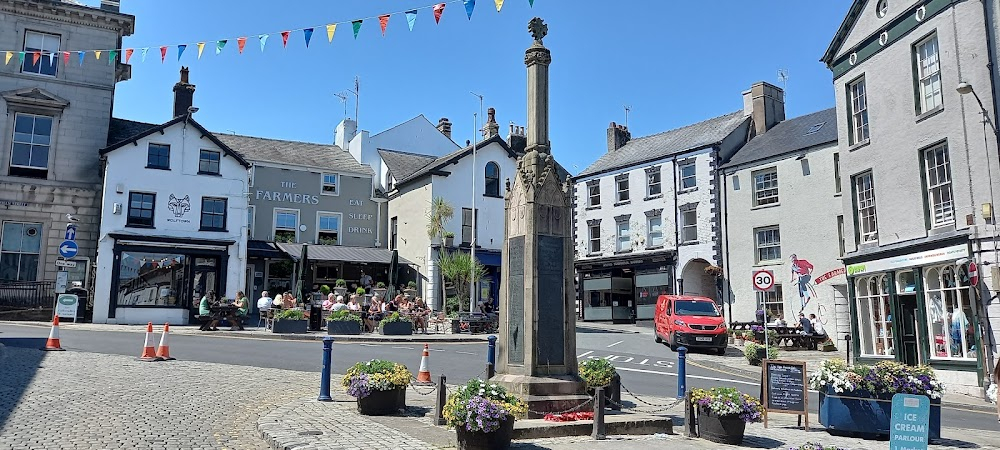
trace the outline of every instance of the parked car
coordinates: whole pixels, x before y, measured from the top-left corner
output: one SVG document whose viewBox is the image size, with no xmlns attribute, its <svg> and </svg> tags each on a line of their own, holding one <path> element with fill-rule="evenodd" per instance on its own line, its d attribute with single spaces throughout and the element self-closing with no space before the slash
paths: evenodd
<svg viewBox="0 0 1000 450">
<path fill-rule="evenodd" d="M 725 353 L 728 343 L 728 335 L 724 317 L 715 301 L 706 297 L 677 295 L 660 295 L 657 300 L 654 319 L 654 331 L 656 342 L 661 344 L 664 340 L 674 352 L 680 346 L 691 348 L 708 348 L 713 349 L 720 355 Z"/>
</svg>

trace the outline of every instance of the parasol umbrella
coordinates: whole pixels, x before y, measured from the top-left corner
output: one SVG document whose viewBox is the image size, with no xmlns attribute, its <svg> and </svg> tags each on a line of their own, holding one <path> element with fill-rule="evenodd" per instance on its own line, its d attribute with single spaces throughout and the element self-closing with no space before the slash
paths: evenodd
<svg viewBox="0 0 1000 450">
<path fill-rule="evenodd" d="M 297 283 L 295 291 L 299 296 L 300 301 L 304 303 L 308 303 L 312 300 L 308 298 L 311 291 L 311 280 L 305 280 L 308 272 L 308 244 L 302 244 L 301 254 L 298 267 L 299 271 L 297 275 Z"/>
<path fill-rule="evenodd" d="M 395 290 L 396 288 L 398 276 L 398 251 L 394 249 L 392 252 L 391 258 L 389 266 L 389 278 L 388 282 L 389 288 L 389 293 L 388 298 L 393 298 L 396 294 Z"/>
</svg>

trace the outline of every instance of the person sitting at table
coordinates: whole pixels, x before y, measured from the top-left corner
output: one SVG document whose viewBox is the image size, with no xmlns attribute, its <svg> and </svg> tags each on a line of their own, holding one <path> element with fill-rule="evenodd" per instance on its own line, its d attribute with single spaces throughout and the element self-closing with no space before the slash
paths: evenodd
<svg viewBox="0 0 1000 450">
<path fill-rule="evenodd" d="M 484 299 L 479 302 L 478 308 L 480 313 L 490 315 L 493 311 L 493 305 L 491 299 Z"/>
<path fill-rule="evenodd" d="M 369 330 L 373 332 L 376 325 L 384 316 L 382 303 L 379 296 L 376 295 L 372 297 L 367 317 L 366 324 Z"/>
<path fill-rule="evenodd" d="M 233 306 L 237 308 L 234 316 L 231 317 L 230 322 L 242 332 L 244 329 L 243 324 L 247 319 L 250 307 L 250 301 L 245 295 L 243 291 L 237 291 L 236 294 Z"/>
<path fill-rule="evenodd" d="M 427 318 L 430 312 L 425 303 L 421 297 L 416 297 L 416 298 L 411 308 L 411 315 L 414 320 L 414 329 L 422 329 L 424 334 L 427 334 Z"/>
<path fill-rule="evenodd" d="M 291 292 L 285 292 L 283 295 L 282 307 L 286 309 L 295 308 L 297 304 L 297 300 L 292 294 Z"/>
<path fill-rule="evenodd" d="M 259 311 L 265 312 L 269 311 L 272 305 L 273 299 L 269 295 L 268 291 L 262 291 L 260 299 L 258 299 L 257 303 L 257 307 Z"/>
<path fill-rule="evenodd" d="M 401 314 L 411 314 L 412 305 L 409 300 L 409 296 L 402 296 L 402 298 L 396 297 L 398 298 L 397 305 L 398 309 Z"/>
<path fill-rule="evenodd" d="M 322 305 L 323 310 L 328 311 L 332 311 L 334 306 L 337 302 L 335 293 L 330 293 L 324 301 Z"/>
<path fill-rule="evenodd" d="M 812 326 L 812 331 L 814 336 L 825 336 L 826 334 L 822 324 L 815 314 L 810 314 L 809 319 Z"/>
<path fill-rule="evenodd" d="M 801 334 L 806 335 L 812 335 L 812 325 L 809 319 L 805 317 L 804 313 L 799 313 L 799 327 Z"/>
<path fill-rule="evenodd" d="M 217 325 L 219 321 L 213 314 L 210 307 L 216 300 L 216 295 L 214 290 L 207 292 L 205 296 L 202 297 L 199 307 L 199 317 L 203 322 L 200 328 L 200 331 L 218 331 Z"/>
<path fill-rule="evenodd" d="M 362 308 L 360 303 L 358 303 L 356 294 L 352 294 L 348 303 L 347 304 L 348 310 L 353 311 L 361 311 Z"/>
<path fill-rule="evenodd" d="M 398 311 L 398 303 L 401 299 L 402 295 L 398 295 L 391 301 L 383 302 L 382 307 L 382 313 L 387 316 L 389 313 Z"/>
<path fill-rule="evenodd" d="M 337 296 L 335 302 L 332 306 L 332 311 L 337 311 L 348 310 L 348 306 L 344 301 L 344 297 L 342 296 Z"/>
</svg>

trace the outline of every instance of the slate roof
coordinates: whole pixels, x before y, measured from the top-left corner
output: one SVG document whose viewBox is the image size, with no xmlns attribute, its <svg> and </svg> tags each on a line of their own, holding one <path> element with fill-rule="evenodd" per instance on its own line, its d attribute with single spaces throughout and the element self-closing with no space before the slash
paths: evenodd
<svg viewBox="0 0 1000 450">
<path fill-rule="evenodd" d="M 417 170 L 407 177 L 403 178 L 397 177 L 397 186 L 419 178 L 432 172 L 439 170 L 471 153 L 473 146 L 478 150 L 483 148 L 492 143 L 498 143 L 502 148 L 506 150 L 511 157 L 517 156 L 509 147 L 504 139 L 498 135 L 491 138 L 469 146 L 460 149 L 432 161 Z"/>
<path fill-rule="evenodd" d="M 185 122 L 201 133 L 228 155 L 232 156 L 241 164 L 246 167 L 250 167 L 250 163 L 239 153 L 225 143 L 219 140 L 215 134 L 207 130 L 188 114 L 175 117 L 167 122 L 157 125 L 128 121 L 117 124 L 124 125 L 123 129 L 116 126 L 113 130 L 109 125 L 109 141 L 116 141 L 104 148 L 99 150 L 99 154 L 104 155 L 108 153 L 159 131 L 160 132 L 178 123 Z M 139 132 L 127 136 L 123 133 L 139 130 Z M 115 135 L 111 136 L 113 131 Z"/>
<path fill-rule="evenodd" d="M 621 148 L 615 151 L 605 153 L 596 161 L 577 175 L 577 178 L 596 174 L 620 168 L 627 167 L 719 143 L 750 118 L 744 116 L 743 109 L 728 114 L 683 127 L 644 137 L 634 138 Z"/>
<path fill-rule="evenodd" d="M 159 126 L 159 124 L 154 124 L 134 121 L 116 118 L 112 118 L 110 121 L 107 141 L 107 145 L 110 146 L 121 142 Z"/>
<path fill-rule="evenodd" d="M 786 120 L 777 124 L 764 133 L 753 138 L 744 146 L 722 167 L 726 168 L 741 165 L 807 149 L 816 146 L 836 142 L 838 138 L 836 107 L 823 110 Z M 818 125 L 819 129 L 810 133 Z"/>
<path fill-rule="evenodd" d="M 373 171 L 369 166 L 360 164 L 350 153 L 333 144 L 322 144 L 283 140 L 219 133 L 214 133 L 220 140 L 247 159 L 251 161 L 267 162 L 352 172 L 371 175 Z"/>
<path fill-rule="evenodd" d="M 379 154 L 392 176 L 399 180 L 406 179 L 419 170 L 437 159 L 437 157 L 431 155 L 427 155 L 384 149 L 378 149 Z"/>
</svg>

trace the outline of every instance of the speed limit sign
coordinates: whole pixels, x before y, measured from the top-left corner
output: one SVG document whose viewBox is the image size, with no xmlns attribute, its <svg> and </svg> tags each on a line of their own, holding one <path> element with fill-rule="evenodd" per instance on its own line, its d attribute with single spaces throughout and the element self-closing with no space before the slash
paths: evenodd
<svg viewBox="0 0 1000 450">
<path fill-rule="evenodd" d="M 774 275 L 772 270 L 755 270 L 752 275 L 754 288 L 755 291 L 769 291 L 773 289 L 774 285 Z"/>
</svg>

